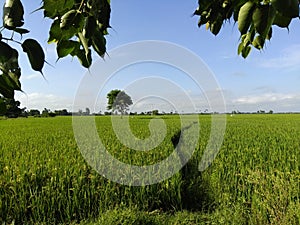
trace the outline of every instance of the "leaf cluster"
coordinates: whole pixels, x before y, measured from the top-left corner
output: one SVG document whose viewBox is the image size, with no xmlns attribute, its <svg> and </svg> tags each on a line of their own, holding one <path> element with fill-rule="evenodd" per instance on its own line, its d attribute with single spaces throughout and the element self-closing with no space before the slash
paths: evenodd
<svg viewBox="0 0 300 225">
<path fill-rule="evenodd" d="M 77 57 L 82 65 L 88 69 L 92 63 L 92 59 L 91 48 L 100 56 L 104 57 L 106 50 L 106 40 L 104 36 L 108 34 L 111 8 L 109 0 L 42 0 L 42 6 L 38 10 L 43 10 L 44 16 L 53 21 L 49 31 L 48 43 L 57 43 L 56 47 L 58 59 L 71 55 L 73 57 Z M 22 28 L 24 24 L 24 8 L 21 0 L 6 0 L 3 9 L 3 26 L 0 32 L 0 96 L 8 98 L 14 98 L 14 90 L 21 91 L 21 82 L 20 84 L 21 69 L 18 62 L 19 53 L 17 49 L 13 48 L 11 43 L 21 45 L 22 49 L 27 55 L 31 68 L 42 73 L 45 61 L 45 55 L 43 49 L 39 43 L 34 39 L 29 38 L 21 42 L 14 39 L 15 32 L 21 35 L 29 33 L 29 30 Z M 4 37 L 2 34 L 4 30 L 11 32 L 11 37 Z"/>
<path fill-rule="evenodd" d="M 44 0 L 42 8 L 44 11 L 44 16 L 53 20 L 49 33 L 48 44 L 53 42 L 57 44 L 56 50 L 57 50 L 58 59 L 71 55 L 72 57 L 76 56 L 82 65 L 87 68 L 91 67 L 92 62 L 91 49 L 93 49 L 99 56 L 104 57 L 106 50 L 106 40 L 104 36 L 108 34 L 107 29 L 111 26 L 109 25 L 111 8 L 109 0 Z"/>
<path fill-rule="evenodd" d="M 17 43 L 22 46 L 23 51 L 27 54 L 30 64 L 33 70 L 38 71 L 42 73 L 42 69 L 44 65 L 45 59 L 45 55 L 43 49 L 37 41 L 33 39 L 27 39 L 22 43 L 18 41 L 14 40 L 14 34 L 18 33 L 21 35 L 29 33 L 29 30 L 22 28 L 24 24 L 24 9 L 22 4 L 20 0 L 6 0 L 3 7 L 3 27 L 0 33 L 0 96 L 13 99 L 15 90 L 21 91 L 21 82 L 20 84 L 21 69 L 18 62 L 19 58 L 19 53 L 9 42 Z M 4 37 L 2 34 L 3 30 L 6 30 L 12 33 L 10 38 Z"/>
<path fill-rule="evenodd" d="M 263 49 L 266 40 L 270 40 L 272 36 L 272 26 L 276 25 L 281 28 L 288 28 L 293 18 L 299 17 L 299 0 L 198 0 L 199 7 L 197 9 L 193 14 L 200 16 L 198 26 L 206 25 L 206 28 L 210 30 L 215 36 L 219 33 L 222 27 L 223 23 L 233 18 L 234 21 L 238 23 L 238 28 L 241 34 L 241 41 L 238 47 L 238 54 L 245 58 L 249 55 L 252 46 L 259 50 Z"/>
</svg>

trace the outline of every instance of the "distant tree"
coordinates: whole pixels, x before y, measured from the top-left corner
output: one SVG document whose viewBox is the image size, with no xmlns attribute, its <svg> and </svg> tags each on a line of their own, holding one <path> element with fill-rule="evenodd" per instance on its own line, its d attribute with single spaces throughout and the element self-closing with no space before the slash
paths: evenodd
<svg viewBox="0 0 300 225">
<path fill-rule="evenodd" d="M 159 110 L 153 110 L 152 113 L 152 115 L 158 115 L 159 114 Z"/>
<path fill-rule="evenodd" d="M 115 89 L 115 90 L 110 91 L 107 95 L 108 103 L 107 109 L 110 110 L 112 110 L 112 112 L 120 112 L 122 116 L 123 115 L 126 114 L 129 108 L 129 106 L 133 104 L 131 97 L 129 96 L 123 91 Z"/>
<path fill-rule="evenodd" d="M 83 112 L 80 108 L 78 111 L 78 115 L 82 115 L 83 113 Z"/>
<path fill-rule="evenodd" d="M 48 116 L 51 117 L 55 117 L 57 114 L 54 112 L 49 112 Z"/>
<path fill-rule="evenodd" d="M 257 114 L 264 114 L 267 113 L 263 110 L 259 110 L 258 109 Z"/>
<path fill-rule="evenodd" d="M 33 116 L 36 117 L 40 116 L 40 111 L 37 109 L 30 109 L 28 113 L 29 116 Z"/>
<path fill-rule="evenodd" d="M 87 107 L 85 111 L 85 115 L 90 115 L 90 109 Z"/>
<path fill-rule="evenodd" d="M 44 110 L 42 112 L 42 117 L 48 117 L 50 112 L 50 109 L 44 108 Z"/>
<path fill-rule="evenodd" d="M 66 116 L 71 114 L 66 110 L 68 109 L 63 109 L 61 110 L 55 110 L 54 113 L 59 116 Z"/>
<path fill-rule="evenodd" d="M 271 110 L 267 113 L 269 114 L 273 114 L 273 110 Z"/>
</svg>

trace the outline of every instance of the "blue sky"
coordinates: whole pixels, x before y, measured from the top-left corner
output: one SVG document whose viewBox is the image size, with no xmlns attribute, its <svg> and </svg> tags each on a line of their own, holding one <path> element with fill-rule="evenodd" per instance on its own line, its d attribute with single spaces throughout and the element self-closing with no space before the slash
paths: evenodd
<svg viewBox="0 0 300 225">
<path fill-rule="evenodd" d="M 288 111 L 300 111 L 300 44 L 299 40 L 300 30 L 300 21 L 295 19 L 290 26 L 290 30 L 275 28 L 273 32 L 273 39 L 267 43 L 263 51 L 253 50 L 246 60 L 236 54 L 239 42 L 239 35 L 236 24 L 232 21 L 224 25 L 220 33 L 216 37 L 202 27 L 197 27 L 197 17 L 192 17 L 192 14 L 197 7 L 197 0 L 191 1 L 166 0 L 162 1 L 118 0 L 111 0 L 112 9 L 110 33 L 107 37 L 108 53 L 119 46 L 138 41 L 151 40 L 168 41 L 184 47 L 198 55 L 210 69 L 221 87 L 217 91 L 222 91 L 228 111 L 237 110 L 242 111 L 273 110 L 277 112 Z M 26 94 L 17 93 L 16 98 L 21 101 L 23 107 L 42 109 L 46 107 L 52 109 L 72 109 L 74 97 L 82 78 L 87 74 L 87 70 L 81 67 L 76 58 L 67 57 L 56 62 L 55 44 L 47 44 L 48 31 L 50 26 L 50 21 L 43 18 L 42 12 L 29 13 L 39 7 L 39 1 L 24 1 L 25 11 L 25 26 L 32 31 L 24 37 L 35 37 L 43 46 L 46 53 L 46 59 L 53 67 L 46 65 L 44 69 L 45 80 L 37 73 L 31 70 L 25 56 L 21 55 L 21 65 L 23 70 L 22 81 L 22 88 Z M 180 83 L 192 97 L 201 95 L 200 91 L 195 89 L 186 79 L 175 71 L 153 66 L 146 65 L 129 68 L 123 71 L 119 79 L 112 80 L 104 90 L 108 91 L 113 88 L 123 88 L 140 75 L 158 75 L 161 69 L 161 75 L 166 77 L 171 81 Z M 132 100 L 141 103 L 135 106 L 137 111 L 149 110 L 152 106 L 167 111 L 173 107 L 163 107 L 160 100 L 152 99 L 148 102 L 139 102 L 143 89 L 136 86 L 136 94 L 132 92 Z M 105 93 L 101 94 L 95 110 L 105 111 Z M 197 109 L 204 111 L 207 107 L 206 103 L 195 97 L 194 101 L 198 104 Z M 182 111 L 190 111 L 179 99 L 177 103 Z M 169 92 L 169 98 L 174 97 L 174 93 Z M 95 56 L 93 61 L 102 60 Z M 133 70 L 135 75 L 130 77 Z"/>
</svg>

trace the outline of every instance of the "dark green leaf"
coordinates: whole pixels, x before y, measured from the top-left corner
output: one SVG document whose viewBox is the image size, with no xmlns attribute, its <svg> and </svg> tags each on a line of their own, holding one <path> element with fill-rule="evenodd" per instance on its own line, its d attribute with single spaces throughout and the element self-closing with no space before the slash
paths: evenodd
<svg viewBox="0 0 300 225">
<path fill-rule="evenodd" d="M 85 52 L 86 56 L 89 54 L 90 50 L 88 44 L 88 39 L 85 38 L 81 32 L 80 33 L 79 31 L 78 36 L 83 47 Z"/>
<path fill-rule="evenodd" d="M 83 33 L 84 37 L 88 39 L 92 37 L 96 30 L 97 26 L 95 18 L 92 16 L 90 16 L 86 18 L 85 23 L 83 30 Z"/>
<path fill-rule="evenodd" d="M 238 55 L 240 55 L 244 48 L 244 44 L 245 43 L 241 42 L 238 47 Z"/>
<path fill-rule="evenodd" d="M 244 45 L 244 46 L 248 46 L 253 40 L 255 35 L 255 31 L 254 26 L 251 26 L 249 31 L 245 36 L 244 41 L 243 39 Z"/>
<path fill-rule="evenodd" d="M 207 10 L 211 5 L 213 2 L 214 1 L 208 0 L 201 0 L 203 1 L 198 1 L 199 5 L 198 9 L 201 11 Z"/>
<path fill-rule="evenodd" d="M 13 98 L 14 96 L 14 90 L 21 90 L 20 87 L 20 83 L 18 79 L 17 82 L 13 79 L 12 79 L 10 75 L 3 73 L 4 74 L 0 75 L 0 94 L 7 98 Z"/>
<path fill-rule="evenodd" d="M 275 8 L 278 12 L 284 16 L 291 18 L 299 17 L 299 1 L 297 0 L 271 0 L 271 3 Z"/>
<path fill-rule="evenodd" d="M 244 48 L 243 48 L 242 52 L 242 56 L 243 58 L 247 58 L 247 57 L 249 54 L 251 50 L 251 48 L 252 47 L 248 46 Z"/>
<path fill-rule="evenodd" d="M 200 16 L 200 18 L 198 24 L 199 27 L 202 25 L 206 24 L 208 21 L 208 12 L 207 11 L 203 11 Z"/>
<path fill-rule="evenodd" d="M 92 62 L 91 52 L 90 50 L 86 56 L 85 50 L 82 49 L 78 51 L 76 56 L 77 56 L 82 66 L 86 67 L 84 68 L 89 68 L 91 66 Z"/>
<path fill-rule="evenodd" d="M 48 17 L 53 19 L 59 16 L 61 16 L 71 9 L 74 5 L 74 0 L 43 0 L 44 5 L 43 3 L 44 15 L 46 17 Z"/>
<path fill-rule="evenodd" d="M 218 17 L 210 26 L 210 28 L 211 32 L 215 35 L 217 35 L 221 29 L 223 23 L 223 19 L 220 17 Z"/>
<path fill-rule="evenodd" d="M 5 61 L 0 63 L 0 70 L 4 73 L 8 74 L 11 73 L 15 73 L 18 78 L 19 78 L 21 74 L 18 62 L 18 51 L 15 49 L 11 49 L 11 54 L 10 58 Z"/>
<path fill-rule="evenodd" d="M 0 69 L 5 73 L 9 75 L 13 74 L 12 75 L 11 78 L 17 77 L 15 78 L 19 79 L 21 75 L 21 71 L 19 67 L 18 60 L 19 55 L 17 50 L 16 49 L 12 49 L 12 54 L 10 58 L 4 63 L 1 63 L 0 65 Z"/>
<path fill-rule="evenodd" d="M 237 0 L 239 1 L 235 1 L 232 3 L 234 7 L 233 12 L 233 18 L 236 23 L 238 21 L 238 17 L 240 9 L 248 0 Z"/>
<path fill-rule="evenodd" d="M 30 31 L 26 29 L 20 28 L 15 28 L 14 31 L 22 35 L 23 34 L 29 33 Z"/>
<path fill-rule="evenodd" d="M 194 15 L 201 16 L 201 12 L 202 13 L 200 9 L 198 8 L 194 11 L 193 15 L 196 16 Z"/>
<path fill-rule="evenodd" d="M 282 28 L 288 28 L 290 23 L 291 23 L 292 18 L 290 17 L 288 17 L 284 16 L 277 12 L 275 18 L 273 22 L 273 24 L 278 26 Z"/>
<path fill-rule="evenodd" d="M 97 21 L 99 25 L 99 28 L 103 31 L 110 27 L 109 23 L 111 10 L 109 1 L 105 0 L 88 0 L 88 5 L 90 9 L 90 13 L 94 16 Z"/>
<path fill-rule="evenodd" d="M 273 23 L 276 13 L 276 12 L 273 6 L 271 5 L 260 5 L 254 10 L 252 18 L 254 26 L 257 32 L 264 37 L 266 37 Z"/>
<path fill-rule="evenodd" d="M 42 73 L 42 69 L 44 65 L 45 59 L 45 55 L 43 50 L 39 43 L 35 40 L 31 39 L 28 39 L 24 41 L 22 45 L 23 51 L 27 53 L 31 66 L 33 70 L 38 71 Z"/>
<path fill-rule="evenodd" d="M 24 9 L 22 4 L 20 0 L 6 0 L 6 1 L 3 8 L 3 25 L 5 28 L 13 30 L 14 29 L 17 27 L 19 27 L 23 26 L 24 22 L 23 20 L 25 19 L 23 17 L 24 13 Z"/>
<path fill-rule="evenodd" d="M 73 37 L 73 36 L 77 34 L 78 31 L 79 30 L 74 27 L 70 27 L 69 29 L 65 30 L 62 31 L 61 27 L 60 29 L 60 21 L 59 19 L 55 19 L 50 28 L 49 34 L 48 43 L 54 42 L 58 42 L 62 40 L 68 40 Z"/>
<path fill-rule="evenodd" d="M 103 58 L 105 54 L 106 50 L 106 40 L 104 36 L 102 34 L 100 30 L 96 30 L 98 31 L 92 36 L 92 43 L 93 49 L 97 52 L 99 56 Z"/>
<path fill-rule="evenodd" d="M 0 64 L 6 63 L 12 56 L 13 54 L 13 50 L 7 43 L 0 41 Z"/>
<path fill-rule="evenodd" d="M 70 28 L 70 27 L 74 27 L 81 30 L 82 27 L 80 26 L 81 22 L 83 25 L 84 21 L 84 18 L 81 13 L 76 10 L 70 10 L 62 16 L 60 24 L 60 28 L 63 30 L 66 30 Z"/>
<path fill-rule="evenodd" d="M 250 27 L 253 10 L 255 9 L 255 5 L 253 2 L 249 1 L 248 1 L 240 8 L 238 16 L 238 28 L 242 35 L 243 34 L 247 33 L 247 32 L 249 28 Z"/>
<path fill-rule="evenodd" d="M 273 32 L 272 27 L 271 27 L 268 34 L 267 33 L 266 39 L 269 40 L 273 37 L 272 36 Z"/>
<path fill-rule="evenodd" d="M 260 35 L 256 37 L 252 43 L 253 46 L 259 50 L 260 50 L 264 47 L 265 39 L 263 36 Z"/>
<path fill-rule="evenodd" d="M 74 41 L 70 40 L 62 40 L 64 41 L 60 41 L 57 46 L 57 53 L 59 58 L 62 58 L 70 54 L 79 50 L 80 46 L 79 42 Z"/>
</svg>

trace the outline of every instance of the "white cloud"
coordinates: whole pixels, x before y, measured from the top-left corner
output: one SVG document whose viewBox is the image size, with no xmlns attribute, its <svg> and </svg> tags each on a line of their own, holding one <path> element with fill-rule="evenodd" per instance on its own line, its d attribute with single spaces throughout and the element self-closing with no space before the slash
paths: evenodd
<svg viewBox="0 0 300 225">
<path fill-rule="evenodd" d="M 255 104 L 271 102 L 275 102 L 285 100 L 294 99 L 294 98 L 298 99 L 299 97 L 299 96 L 291 94 L 287 94 L 269 93 L 265 93 L 267 94 L 257 95 L 247 96 L 241 97 L 232 101 L 235 103 L 246 104 Z"/>
<path fill-rule="evenodd" d="M 52 94 L 40 93 L 33 93 L 27 94 L 19 93 L 19 91 L 16 95 L 16 99 L 20 101 L 21 103 L 21 107 L 25 107 L 28 109 L 37 109 L 41 110 L 45 108 L 52 109 L 50 110 L 61 109 L 66 109 L 71 110 L 72 108 L 73 103 L 73 99 Z"/>
<path fill-rule="evenodd" d="M 245 110 L 248 111 L 256 111 L 263 108 L 263 109 L 267 110 L 272 109 L 276 111 L 295 111 L 299 112 L 300 110 L 300 94 L 298 93 L 285 93 L 287 94 L 279 93 L 265 93 L 263 94 L 262 94 L 243 96 L 232 100 L 232 105 L 233 103 L 234 107 L 241 111 Z"/>
<path fill-rule="evenodd" d="M 260 62 L 258 62 L 258 65 L 265 68 L 272 68 L 279 69 L 290 68 L 299 67 L 300 65 L 300 45 L 293 45 L 283 50 L 280 56 L 264 60 L 260 60 Z"/>
</svg>

